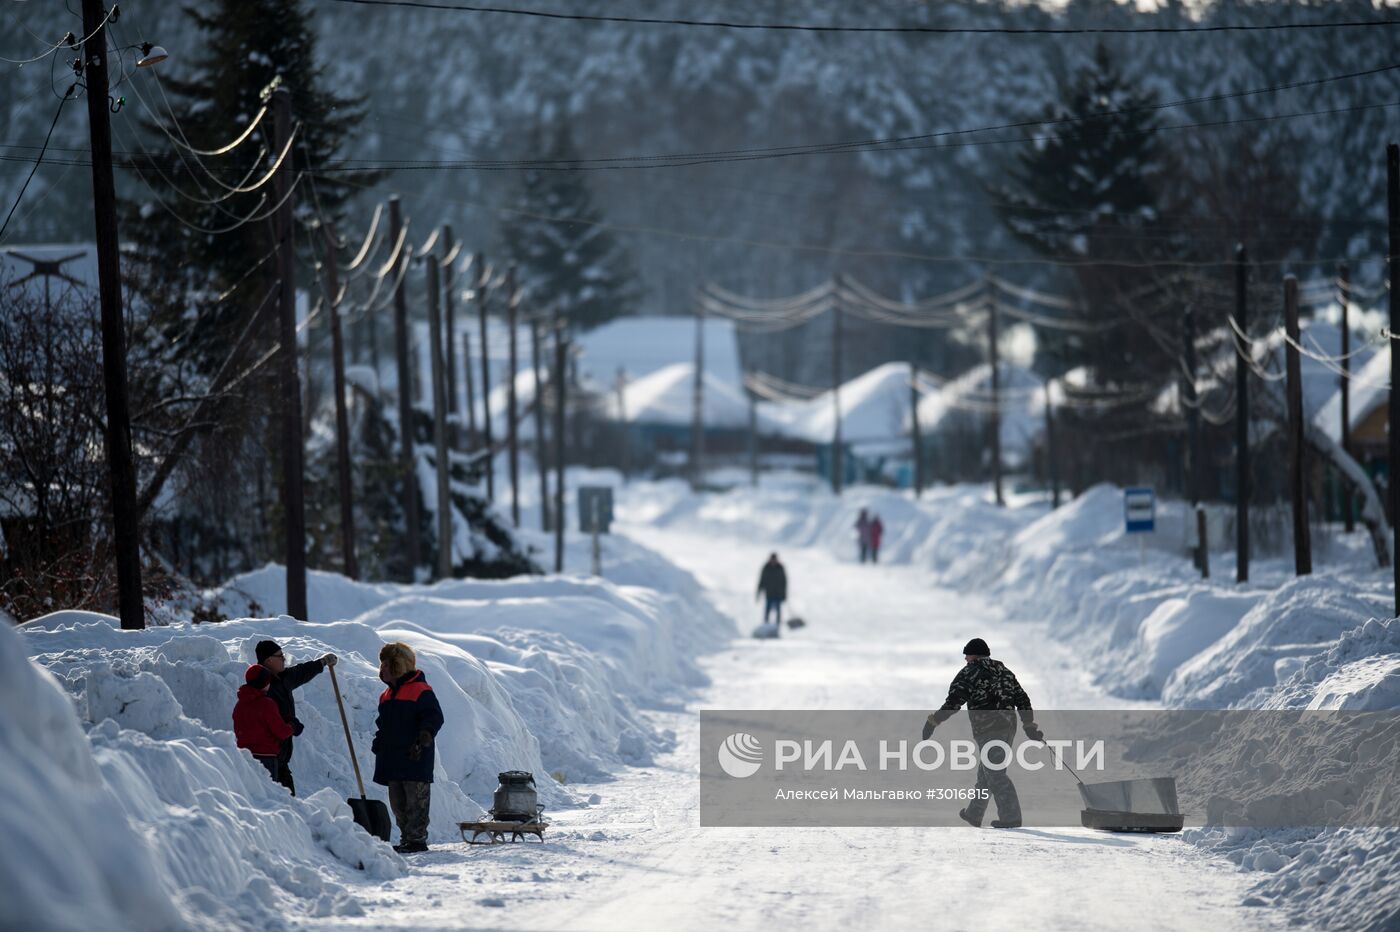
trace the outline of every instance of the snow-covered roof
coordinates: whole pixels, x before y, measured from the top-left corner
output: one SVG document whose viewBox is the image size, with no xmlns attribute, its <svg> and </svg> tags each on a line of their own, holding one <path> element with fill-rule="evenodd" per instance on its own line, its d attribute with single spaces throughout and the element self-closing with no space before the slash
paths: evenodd
<svg viewBox="0 0 1400 932">
<path fill-rule="evenodd" d="M 667 366 L 626 384 L 623 394 L 626 422 L 689 427 L 692 422 L 694 379 L 694 365 L 687 362 Z M 710 372 L 707 365 L 703 386 L 703 415 L 706 428 L 747 428 L 749 424 L 749 403 L 741 388 Z M 761 432 L 772 433 L 775 427 L 764 414 L 760 414 L 758 427 Z M 615 393 L 608 400 L 608 414 L 617 417 Z"/>
<path fill-rule="evenodd" d="M 1389 344 L 1376 351 L 1365 364 L 1360 367 L 1353 365 L 1350 389 L 1350 425 L 1353 430 L 1378 407 L 1388 404 L 1391 357 Z M 1340 442 L 1341 406 L 1341 396 L 1339 386 L 1313 416 L 1314 423 L 1335 441 Z"/>
<path fill-rule="evenodd" d="M 637 379 L 678 363 L 694 363 L 696 322 L 690 317 L 652 316 L 620 318 L 579 336 L 577 340 L 581 350 L 578 361 L 580 377 L 608 387 L 615 383 L 619 368 L 624 370 L 629 380 Z M 709 318 L 704 321 L 704 365 L 707 377 L 713 376 L 732 387 L 742 384 L 741 367 L 734 327 L 732 321 Z"/>
<path fill-rule="evenodd" d="M 910 369 L 907 363 L 886 363 L 842 384 L 840 388 L 841 421 L 843 441 L 855 444 L 898 440 L 907 445 L 909 430 L 910 396 Z M 818 443 L 830 442 L 834 432 L 835 407 L 829 390 L 809 400 L 792 402 L 763 402 L 760 409 L 783 435 Z"/>
</svg>

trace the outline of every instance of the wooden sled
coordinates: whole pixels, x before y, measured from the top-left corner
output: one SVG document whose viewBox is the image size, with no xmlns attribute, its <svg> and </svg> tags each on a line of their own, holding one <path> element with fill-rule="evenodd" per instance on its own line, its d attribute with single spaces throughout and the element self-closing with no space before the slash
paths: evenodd
<svg viewBox="0 0 1400 932">
<path fill-rule="evenodd" d="M 525 835 L 534 835 L 539 842 L 543 844 L 543 835 L 549 823 L 541 821 L 530 822 L 492 821 L 463 822 L 458 825 L 465 843 L 475 845 L 486 845 L 522 841 Z M 487 840 L 480 840 L 484 835 Z"/>
</svg>

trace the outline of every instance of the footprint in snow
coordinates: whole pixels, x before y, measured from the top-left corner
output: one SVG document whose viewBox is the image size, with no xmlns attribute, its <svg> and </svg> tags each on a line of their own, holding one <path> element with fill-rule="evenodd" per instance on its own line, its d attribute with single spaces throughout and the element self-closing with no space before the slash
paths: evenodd
<svg viewBox="0 0 1400 932">
<path fill-rule="evenodd" d="M 496 897 L 487 897 L 478 901 L 480 906 L 489 907 L 505 907 L 505 902 L 502 898 Z"/>
</svg>

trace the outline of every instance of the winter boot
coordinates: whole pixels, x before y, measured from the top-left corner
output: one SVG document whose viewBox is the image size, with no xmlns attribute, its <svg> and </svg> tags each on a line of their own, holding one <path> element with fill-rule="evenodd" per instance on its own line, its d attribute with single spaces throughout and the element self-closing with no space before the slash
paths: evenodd
<svg viewBox="0 0 1400 932">
<path fill-rule="evenodd" d="M 394 850 L 400 854 L 419 853 L 427 852 L 429 850 L 428 845 L 424 842 L 406 842 L 394 846 Z"/>
<path fill-rule="evenodd" d="M 991 821 L 991 827 L 998 829 L 1009 829 L 1020 828 L 1022 824 L 1021 820 L 1007 821 L 998 820 Z"/>
<path fill-rule="evenodd" d="M 966 808 L 960 810 L 958 814 L 960 818 L 971 826 L 980 828 L 981 824 L 980 819 L 974 819 L 969 813 Z"/>
</svg>

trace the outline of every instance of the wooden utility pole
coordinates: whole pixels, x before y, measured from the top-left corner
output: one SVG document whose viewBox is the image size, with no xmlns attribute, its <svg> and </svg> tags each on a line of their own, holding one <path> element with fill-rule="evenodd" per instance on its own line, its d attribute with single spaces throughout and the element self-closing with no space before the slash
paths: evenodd
<svg viewBox="0 0 1400 932">
<path fill-rule="evenodd" d="M 992 401 L 991 410 L 991 453 L 995 499 L 997 506 L 1005 506 L 1003 486 L 1001 441 L 1000 430 L 1001 426 L 1000 409 L 1001 402 L 999 364 L 999 322 L 996 297 L 990 276 L 985 285 L 987 300 L 990 377 Z"/>
<path fill-rule="evenodd" d="M 338 297 L 339 289 L 337 242 L 333 228 L 327 225 L 324 229 L 328 295 L 328 308 L 332 341 L 333 383 L 336 431 L 337 470 L 343 563 L 343 572 L 349 579 L 358 579 L 350 456 L 348 415 L 346 400 L 344 347 Z"/>
<path fill-rule="evenodd" d="M 1184 312 L 1182 324 L 1183 360 L 1186 371 L 1182 383 L 1182 396 L 1188 430 L 1188 456 L 1189 460 L 1188 497 L 1195 515 L 1198 540 L 1194 561 L 1204 576 L 1208 576 L 1208 543 L 1205 533 L 1204 512 L 1200 503 L 1203 474 L 1202 454 L 1200 440 L 1199 400 L 1196 388 L 1196 375 L 1197 369 L 1195 324 L 1193 306 L 1188 304 Z"/>
<path fill-rule="evenodd" d="M 506 288 L 507 300 L 508 358 L 507 401 L 509 471 L 511 490 L 511 512 L 513 524 L 517 529 L 520 525 L 519 484 L 519 456 L 516 377 L 517 373 L 517 321 L 520 296 L 516 279 L 516 269 L 513 264 L 507 271 Z"/>
<path fill-rule="evenodd" d="M 280 205 L 274 217 L 278 248 L 279 365 L 282 475 L 281 501 L 284 521 L 287 613 L 298 619 L 307 620 L 304 495 L 304 455 L 300 385 L 297 368 L 297 330 L 295 296 L 295 259 L 293 207 L 290 196 L 293 159 L 283 160 L 273 181 L 273 196 Z M 286 148 L 291 135 L 291 94 L 285 86 L 279 86 L 272 93 L 275 139 L 273 151 L 280 152 Z"/>
<path fill-rule="evenodd" d="M 397 275 L 394 297 L 394 326 L 400 442 L 400 476 L 402 501 L 406 522 L 406 556 L 409 565 L 407 581 L 414 582 L 421 560 L 421 540 L 422 532 L 414 446 L 412 387 L 405 281 L 406 275 Z M 389 198 L 391 241 L 397 244 L 400 240 L 403 226 L 399 198 L 393 195 Z M 400 250 L 399 263 L 410 262 L 411 247 L 405 242 Z M 401 268 L 389 274 L 397 274 Z"/>
<path fill-rule="evenodd" d="M 487 289 L 489 280 L 489 272 L 485 264 L 485 257 L 477 252 L 473 262 L 476 272 L 475 298 L 477 303 L 479 327 L 479 350 L 481 362 L 481 391 L 483 415 L 483 440 L 481 449 L 485 451 L 485 475 L 488 501 L 494 502 L 494 443 L 490 405 L 491 388 L 489 354 Z"/>
<path fill-rule="evenodd" d="M 841 302 L 841 278 L 838 273 L 835 277 L 835 283 L 832 312 L 833 318 L 832 357 L 832 394 L 834 421 L 832 445 L 831 479 L 834 495 L 841 496 L 844 478 L 844 461 L 842 433 L 842 419 L 840 399 L 840 389 L 842 378 L 843 328 L 843 314 Z"/>
<path fill-rule="evenodd" d="M 477 438 L 476 405 L 475 401 L 474 382 L 471 358 L 471 337 L 469 328 L 464 328 L 462 335 L 462 349 L 463 371 L 465 386 L 465 401 L 467 412 L 467 432 L 470 443 L 475 445 Z"/>
<path fill-rule="evenodd" d="M 1053 380 L 1047 379 L 1044 386 L 1044 412 L 1046 432 L 1046 452 L 1047 468 L 1052 490 L 1052 509 L 1059 509 L 1061 502 L 1061 488 L 1060 483 L 1052 396 Z"/>
<path fill-rule="evenodd" d="M 759 483 L 759 443 L 757 417 L 757 398 L 749 391 L 748 396 L 749 448 L 748 453 L 749 457 L 750 481 L 752 487 L 757 487 Z"/>
<path fill-rule="evenodd" d="M 1290 469 L 1295 569 L 1296 576 L 1309 575 L 1312 570 L 1308 516 L 1306 450 L 1304 439 L 1305 431 L 1299 351 L 1300 339 L 1297 281 L 1295 276 L 1289 275 L 1284 280 L 1286 349 L 1286 388 L 1289 428 Z"/>
<path fill-rule="evenodd" d="M 913 458 L 913 483 L 914 497 L 917 499 L 921 497 L 924 486 L 924 454 L 919 413 L 920 394 L 918 389 L 919 377 L 919 367 L 917 362 L 910 362 L 910 400 L 911 438 Z"/>
<path fill-rule="evenodd" d="M 430 253 L 425 256 L 427 304 L 429 331 L 428 352 L 430 356 L 430 373 L 434 430 L 434 449 L 437 501 L 437 578 L 444 579 L 452 577 L 453 509 L 451 498 L 446 386 L 442 324 L 439 309 L 439 259 Z"/>
<path fill-rule="evenodd" d="M 1389 235 L 1387 270 L 1390 278 L 1389 297 L 1390 367 L 1390 396 L 1388 402 L 1389 449 L 1388 458 L 1391 479 L 1388 483 L 1393 539 L 1392 545 L 1394 576 L 1395 612 L 1400 616 L 1400 476 L 1400 412 L 1400 400 L 1397 396 L 1397 387 L 1400 383 L 1400 354 L 1396 347 L 1394 334 L 1400 333 L 1400 290 L 1396 286 L 1395 278 L 1400 267 L 1400 146 L 1392 142 L 1387 147 L 1388 231 Z"/>
<path fill-rule="evenodd" d="M 619 460 L 621 477 L 624 483 L 628 481 L 630 470 L 630 457 L 628 424 L 626 416 L 626 402 L 625 395 L 627 380 L 625 367 L 619 366 L 617 371 L 614 387 L 617 405 L 617 421 L 619 437 Z"/>
<path fill-rule="evenodd" d="M 703 485 L 704 433 L 705 428 L 703 411 L 704 393 L 704 307 L 702 302 L 697 299 L 695 303 L 695 315 L 696 327 L 695 332 L 692 397 L 690 479 L 692 488 L 697 489 Z"/>
<path fill-rule="evenodd" d="M 555 572 L 562 572 L 564 565 L 564 539 L 566 520 L 565 503 L 566 439 L 566 407 L 567 359 L 568 345 L 559 313 L 556 309 L 554 321 L 555 341 L 555 362 L 554 379 L 556 383 L 556 403 L 554 433 L 556 480 L 554 518 L 555 540 Z"/>
<path fill-rule="evenodd" d="M 96 247 L 97 255 L 106 422 L 105 441 L 113 521 L 113 549 L 118 591 L 118 612 L 122 629 L 145 628 L 135 467 L 131 442 L 126 360 L 126 349 L 114 176 L 112 166 L 105 14 L 100 0 L 83 0 L 83 77 L 86 87 L 90 131 Z"/>
<path fill-rule="evenodd" d="M 456 246 L 451 225 L 443 225 L 441 266 L 443 279 L 443 313 L 444 335 L 442 344 L 445 354 L 447 412 L 455 414 L 458 410 L 458 399 L 455 350 L 456 340 L 454 288 L 455 284 Z"/>
<path fill-rule="evenodd" d="M 533 316 L 530 320 L 531 340 L 531 358 L 534 377 L 534 395 L 535 457 L 540 489 L 541 531 L 547 534 L 551 528 L 550 505 L 548 487 L 548 462 L 545 426 L 545 412 L 546 402 L 541 363 L 541 323 Z"/>
<path fill-rule="evenodd" d="M 1236 245 L 1236 298 L 1234 343 L 1237 355 L 1235 362 L 1236 388 L 1236 496 L 1237 582 L 1247 582 L 1249 577 L 1249 509 L 1250 487 L 1248 376 L 1251 349 L 1243 337 L 1247 334 L 1247 288 L 1248 272 L 1246 247 L 1241 243 Z"/>
<path fill-rule="evenodd" d="M 1343 451 L 1351 456 L 1350 421 L 1350 344 L 1349 305 L 1350 301 L 1349 268 L 1347 262 L 1341 262 L 1338 268 L 1339 297 L 1341 309 L 1340 348 L 1340 364 L 1342 371 L 1340 378 L 1340 399 L 1341 413 L 1340 440 Z M 1344 484 L 1342 494 L 1342 506 L 1346 532 L 1350 534 L 1355 531 L 1355 518 L 1353 504 L 1353 496 Z"/>
</svg>

